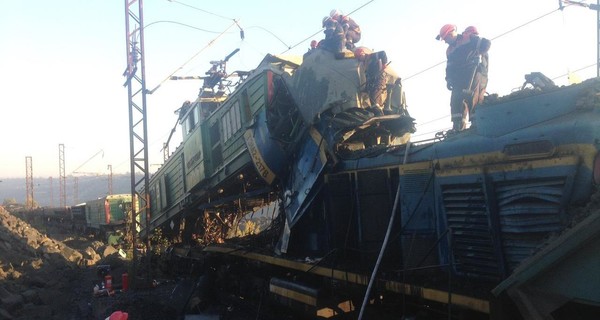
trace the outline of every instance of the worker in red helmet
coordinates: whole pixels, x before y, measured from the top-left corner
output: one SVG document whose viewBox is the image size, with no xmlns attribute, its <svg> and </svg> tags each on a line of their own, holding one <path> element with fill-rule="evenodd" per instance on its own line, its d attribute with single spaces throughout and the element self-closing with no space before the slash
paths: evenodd
<svg viewBox="0 0 600 320">
<path fill-rule="evenodd" d="M 341 52 L 345 49 L 352 50 L 355 48 L 355 44 L 361 39 L 361 31 L 359 25 L 351 18 L 343 14 L 340 10 L 335 9 L 331 11 L 329 16 L 323 19 L 323 26 L 325 29 L 326 40 L 332 39 L 330 42 L 335 42 L 334 49 Z"/>
<path fill-rule="evenodd" d="M 489 61 L 488 52 L 491 45 L 491 41 L 487 39 L 480 37 L 477 29 L 473 26 L 469 26 L 462 34 L 458 34 L 456 26 L 451 24 L 446 24 L 441 28 L 439 33 L 436 37 L 437 40 L 442 40 L 448 44 L 446 53 L 447 57 L 446 76 L 447 87 L 451 92 L 451 99 L 450 103 L 451 111 L 451 117 L 454 131 L 461 131 L 466 128 L 467 118 L 471 121 L 473 126 L 475 107 L 483 101 L 488 79 L 488 65 Z"/>
<path fill-rule="evenodd" d="M 468 26 L 463 32 L 462 34 L 464 38 L 470 38 L 470 35 L 475 34 L 475 35 L 479 35 L 477 28 L 474 26 Z"/>
<path fill-rule="evenodd" d="M 322 26 L 324 29 L 325 38 L 320 43 L 319 47 L 332 52 L 341 52 L 345 47 L 345 39 L 343 27 L 335 20 L 329 16 L 325 16 L 322 21 Z"/>
</svg>

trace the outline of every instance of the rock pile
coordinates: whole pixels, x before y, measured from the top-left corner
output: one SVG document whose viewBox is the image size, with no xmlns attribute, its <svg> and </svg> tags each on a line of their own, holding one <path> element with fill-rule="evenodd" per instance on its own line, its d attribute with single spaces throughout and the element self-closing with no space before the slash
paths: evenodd
<svg viewBox="0 0 600 320">
<path fill-rule="evenodd" d="M 106 246 L 102 242 L 87 238 L 67 237 L 62 241 L 51 238 L 41 233 L 30 224 L 15 216 L 0 207 L 0 319 L 85 319 L 79 303 L 82 295 L 89 296 L 88 292 L 82 292 L 82 272 L 87 266 L 92 266 L 107 256 L 116 254 L 117 250 L 111 246 Z"/>
</svg>

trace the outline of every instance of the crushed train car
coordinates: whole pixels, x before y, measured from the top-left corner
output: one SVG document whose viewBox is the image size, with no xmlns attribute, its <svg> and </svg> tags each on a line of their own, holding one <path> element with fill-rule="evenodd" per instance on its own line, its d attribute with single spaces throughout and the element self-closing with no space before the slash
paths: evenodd
<svg viewBox="0 0 600 320">
<path fill-rule="evenodd" d="M 169 252 L 178 259 L 195 259 L 199 272 L 216 284 L 215 297 L 233 296 L 255 302 L 265 292 L 280 305 L 301 310 L 311 317 L 346 313 L 356 316 L 368 287 L 368 309 L 389 308 L 399 315 L 442 312 L 474 318 L 542 318 L 552 316 L 559 319 L 574 308 L 597 315 L 600 298 L 590 287 L 600 285 L 598 277 L 576 273 L 577 266 L 592 267 L 598 258 L 580 251 L 597 242 L 598 228 L 593 228 L 599 210 L 586 207 L 600 182 L 600 82 L 597 78 L 566 87 L 525 88 L 505 97 L 490 99 L 476 110 L 474 127 L 458 133 L 442 134 L 432 141 L 414 142 L 409 139 L 415 129 L 406 104 L 401 80 L 388 64 L 383 50 L 357 59 L 353 55 L 340 56 L 318 47 L 297 58 L 268 55 L 254 71 L 226 73 L 224 61 L 214 63 L 196 101 L 183 106 L 180 112 L 184 141 L 150 180 L 150 221 L 142 224 L 142 237 L 159 227 L 163 233 L 184 240 Z M 577 288 L 563 291 L 559 280 L 542 287 L 537 281 L 558 270 Z M 255 233 L 246 229 L 253 214 L 262 219 Z M 573 243 L 563 251 L 550 250 L 556 241 Z M 570 228 L 580 229 L 578 241 L 568 236 Z M 520 268 L 530 263 L 538 273 L 530 274 Z M 535 302 L 550 296 L 549 305 L 537 306 Z M 577 257 L 577 263 L 563 263 L 570 256 Z"/>
</svg>

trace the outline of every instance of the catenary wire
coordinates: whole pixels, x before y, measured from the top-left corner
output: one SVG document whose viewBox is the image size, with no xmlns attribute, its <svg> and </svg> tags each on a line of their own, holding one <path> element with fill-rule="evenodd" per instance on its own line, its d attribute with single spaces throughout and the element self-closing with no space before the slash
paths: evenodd
<svg viewBox="0 0 600 320">
<path fill-rule="evenodd" d="M 555 9 L 538 17 L 520 25 L 509 30 L 501 34 L 490 39 L 490 40 L 494 40 L 513 32 L 521 28 L 541 19 L 551 14 L 560 10 L 560 7 L 559 9 Z M 403 78 L 403 81 L 407 80 L 419 75 L 436 67 L 445 63 L 447 61 L 441 61 L 429 67 L 418 72 L 407 77 Z"/>
</svg>

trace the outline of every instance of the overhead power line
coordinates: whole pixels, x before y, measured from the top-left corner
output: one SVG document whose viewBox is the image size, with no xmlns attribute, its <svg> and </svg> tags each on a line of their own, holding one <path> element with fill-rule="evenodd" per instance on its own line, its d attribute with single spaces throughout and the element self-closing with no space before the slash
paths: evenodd
<svg viewBox="0 0 600 320">
<path fill-rule="evenodd" d="M 220 31 L 214 31 L 200 28 L 187 24 L 175 21 L 167 20 L 158 20 L 160 21 L 155 21 L 148 24 L 143 28 L 147 29 L 152 25 L 160 23 L 170 23 L 179 25 L 194 29 L 205 32 L 210 33 L 218 34 L 222 32 Z"/>
<path fill-rule="evenodd" d="M 193 6 L 174 0 L 167 0 L 170 2 L 176 3 L 193 9 L 199 11 L 203 12 L 207 14 L 215 16 L 226 20 L 230 20 L 234 22 L 238 27 L 240 30 L 240 35 L 243 41 L 244 37 L 244 31 L 239 24 L 239 19 L 231 18 L 220 15 L 200 8 Z"/>
<path fill-rule="evenodd" d="M 499 38 L 505 35 L 515 31 L 530 24 L 547 16 L 551 14 L 560 10 L 560 8 L 556 9 L 555 9 L 534 19 L 522 24 L 507 31 L 497 36 L 490 39 L 490 40 L 494 40 Z"/>
<path fill-rule="evenodd" d="M 538 17 L 520 25 L 515 27 L 492 38 L 489 40 L 495 40 L 499 38 L 515 31 L 521 28 L 541 19 L 551 14 L 560 10 L 560 8 L 553 10 Z M 432 69 L 436 67 L 445 63 L 446 61 L 444 60 L 422 70 L 418 72 L 407 77 L 403 78 L 404 81 L 412 78 Z"/>
<path fill-rule="evenodd" d="M 177 71 L 181 70 L 181 69 L 195 58 L 203 51 L 207 48 L 214 44 L 214 42 L 226 33 L 235 23 L 229 26 L 214 39 L 212 40 L 205 46 L 190 58 L 186 61 L 179 67 L 176 69 L 159 83 L 154 89 L 148 91 L 147 93 L 150 94 L 154 93 L 162 84 L 170 79 Z"/>
<path fill-rule="evenodd" d="M 223 19 L 230 20 L 234 20 L 234 19 L 217 14 L 200 8 L 190 5 L 174 0 L 167 0 L 170 2 L 176 3 L 180 5 L 188 7 L 198 11 L 204 12 L 204 13 L 218 17 Z"/>
<path fill-rule="evenodd" d="M 303 39 L 286 50 L 281 53 L 283 54 L 296 47 L 307 42 L 307 41 L 323 31 L 323 27 L 317 31 L 309 36 Z M 376 0 L 370 0 L 347 14 L 348 16 L 362 9 L 366 6 L 370 4 Z"/>
<path fill-rule="evenodd" d="M 105 150 L 101 149 L 99 151 L 89 158 L 83 163 L 75 169 L 74 168 L 73 173 L 77 173 L 79 169 L 86 165 L 87 163 L 97 156 L 101 154 L 102 154 L 102 157 L 104 157 L 104 151 Z"/>
</svg>

